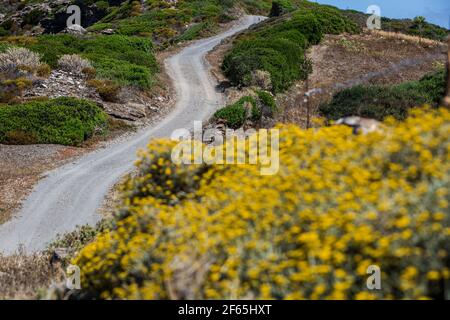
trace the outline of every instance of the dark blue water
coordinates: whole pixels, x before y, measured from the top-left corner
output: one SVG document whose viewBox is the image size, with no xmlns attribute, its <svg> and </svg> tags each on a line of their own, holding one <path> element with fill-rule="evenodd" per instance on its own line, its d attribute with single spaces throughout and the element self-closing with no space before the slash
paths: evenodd
<svg viewBox="0 0 450 320">
<path fill-rule="evenodd" d="M 417 16 L 424 16 L 427 20 L 427 21 L 441 26 L 450 29 L 450 0 L 311 0 L 311 2 L 315 2 L 332 5 L 344 9 L 351 9 L 366 12 L 368 6 L 373 5 L 378 5 L 381 9 L 381 15 L 390 18 L 413 18 Z"/>
</svg>

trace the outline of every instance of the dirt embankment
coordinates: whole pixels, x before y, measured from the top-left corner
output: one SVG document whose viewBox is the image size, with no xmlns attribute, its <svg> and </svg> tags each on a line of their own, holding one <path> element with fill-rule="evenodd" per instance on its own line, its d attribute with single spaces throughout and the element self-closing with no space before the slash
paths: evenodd
<svg viewBox="0 0 450 320">
<path fill-rule="evenodd" d="M 35 184 L 42 173 L 55 167 L 56 165 L 83 153 L 83 149 L 78 148 L 50 145 L 16 146 L 0 145 L 0 220 L 0 224 L 9 219 L 13 212 L 18 206 L 22 200 L 30 191 L 31 187 Z"/>
<path fill-rule="evenodd" d="M 393 85 L 408 81 L 416 80 L 444 65 L 446 56 L 447 46 L 438 42 L 399 34 L 383 32 L 366 32 L 356 35 L 327 35 L 322 43 L 311 48 L 308 54 L 313 64 L 313 72 L 310 76 L 308 81 L 299 81 L 285 93 L 278 95 L 277 102 L 282 107 L 282 111 L 279 115 L 278 121 L 295 123 L 306 127 L 307 109 L 308 104 L 305 100 L 305 93 L 310 92 L 311 96 L 309 103 L 310 112 L 313 117 L 317 115 L 317 109 L 320 104 L 330 100 L 332 96 L 340 90 L 358 85 Z"/>
</svg>

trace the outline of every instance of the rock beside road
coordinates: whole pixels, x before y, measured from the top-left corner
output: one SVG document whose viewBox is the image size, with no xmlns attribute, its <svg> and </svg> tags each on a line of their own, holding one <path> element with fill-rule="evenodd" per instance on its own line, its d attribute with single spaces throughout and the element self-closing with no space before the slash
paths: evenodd
<svg viewBox="0 0 450 320">
<path fill-rule="evenodd" d="M 63 32 L 64 33 L 66 33 L 76 35 L 82 35 L 87 33 L 87 30 L 81 26 L 76 24 L 75 24 L 66 28 Z"/>
</svg>

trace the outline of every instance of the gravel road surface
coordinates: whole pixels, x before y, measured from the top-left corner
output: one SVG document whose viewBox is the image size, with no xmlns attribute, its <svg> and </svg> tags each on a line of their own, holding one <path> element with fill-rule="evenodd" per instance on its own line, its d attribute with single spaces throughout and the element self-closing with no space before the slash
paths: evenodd
<svg viewBox="0 0 450 320">
<path fill-rule="evenodd" d="M 181 128 L 191 129 L 193 122 L 206 119 L 223 104 L 223 96 L 215 90 L 216 82 L 210 75 L 210 67 L 205 58 L 206 54 L 224 39 L 262 20 L 259 16 L 245 16 L 231 29 L 216 36 L 194 42 L 179 53 L 165 60 L 167 70 L 174 84 L 177 94 L 177 103 L 172 113 L 156 126 L 140 131 L 124 141 L 93 152 L 69 164 L 52 171 L 38 183 L 32 193 L 24 203 L 22 209 L 15 218 L 0 226 L 0 252 L 7 254 L 15 252 L 21 244 L 27 253 L 43 250 L 57 235 L 74 230 L 77 225 L 94 224 L 102 218 L 97 211 L 110 188 L 125 174 L 132 170 L 137 150 L 146 146 L 151 138 L 169 137 L 174 130 Z"/>
</svg>

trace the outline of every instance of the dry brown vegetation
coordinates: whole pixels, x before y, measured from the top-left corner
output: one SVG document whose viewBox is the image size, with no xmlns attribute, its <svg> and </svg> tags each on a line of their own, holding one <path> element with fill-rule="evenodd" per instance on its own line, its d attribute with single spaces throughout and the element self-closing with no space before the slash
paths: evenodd
<svg viewBox="0 0 450 320">
<path fill-rule="evenodd" d="M 0 225 L 8 220 L 34 185 L 38 180 L 41 174 L 56 167 L 65 161 L 84 152 L 84 149 L 52 145 L 11 146 L 7 145 L 0 145 Z"/>
<path fill-rule="evenodd" d="M 278 95 L 277 99 L 278 105 L 283 106 L 284 110 L 279 115 L 279 121 L 296 123 L 304 127 L 306 126 L 307 103 L 305 101 L 305 93 L 310 90 L 321 89 L 312 94 L 309 104 L 312 116 L 316 115 L 318 106 L 322 103 L 330 100 L 333 94 L 343 89 L 359 85 L 393 85 L 418 79 L 444 65 L 446 56 L 447 46 L 440 42 L 396 33 L 378 31 L 374 32 L 365 31 L 361 34 L 351 35 L 327 35 L 321 44 L 313 47 L 308 54 L 313 63 L 313 72 L 310 76 L 308 82 L 300 81 L 283 94 Z"/>
<path fill-rule="evenodd" d="M 50 256 L 43 254 L 25 255 L 23 252 L 19 252 L 10 256 L 4 256 L 0 254 L 0 299 L 33 299 L 37 298 L 41 290 L 46 290 L 53 282 L 62 280 L 64 276 L 61 269 L 56 267 L 52 267 L 50 263 Z"/>
<path fill-rule="evenodd" d="M 371 30 L 370 33 L 377 36 L 386 38 L 391 39 L 399 40 L 403 40 L 423 45 L 433 46 L 437 46 L 443 44 L 439 41 L 421 37 L 395 32 L 391 32 L 380 30 Z"/>
</svg>

